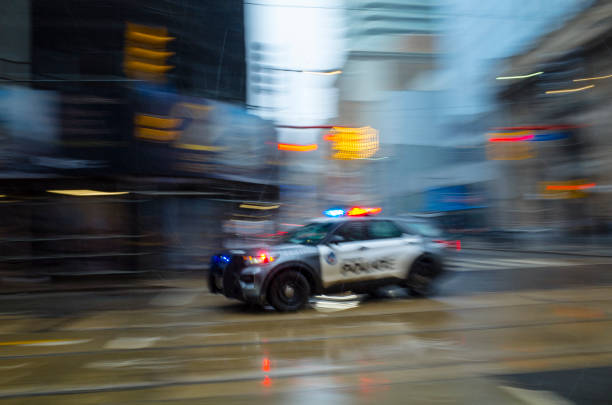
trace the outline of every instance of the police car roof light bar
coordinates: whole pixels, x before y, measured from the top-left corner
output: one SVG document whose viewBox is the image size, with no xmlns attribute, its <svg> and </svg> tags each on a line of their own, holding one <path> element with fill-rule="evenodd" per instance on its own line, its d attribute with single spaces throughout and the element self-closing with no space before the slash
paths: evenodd
<svg viewBox="0 0 612 405">
<path fill-rule="evenodd" d="M 352 207 L 347 213 L 348 216 L 365 216 L 377 214 L 381 212 L 383 210 L 379 207 L 361 207 L 355 206 L 357 207 Z"/>
<path fill-rule="evenodd" d="M 332 208 L 323 212 L 323 214 L 329 217 L 341 217 L 346 215 L 346 211 L 344 209 L 338 208 Z"/>
</svg>

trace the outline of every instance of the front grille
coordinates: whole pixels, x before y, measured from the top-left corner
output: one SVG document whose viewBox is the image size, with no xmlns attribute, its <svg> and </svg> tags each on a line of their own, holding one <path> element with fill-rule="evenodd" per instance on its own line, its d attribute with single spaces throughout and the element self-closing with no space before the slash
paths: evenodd
<svg viewBox="0 0 612 405">
<path fill-rule="evenodd" d="M 240 257 L 232 257 L 232 260 L 228 263 L 223 272 L 223 292 L 225 296 L 232 298 L 236 298 L 241 299 L 242 297 L 241 290 L 239 282 L 239 278 L 240 272 L 244 266 L 243 259 Z"/>
<path fill-rule="evenodd" d="M 231 261 L 231 256 L 225 255 L 216 255 L 212 257 L 210 263 L 208 280 L 209 284 L 209 290 L 213 293 L 222 293 L 223 291 L 219 289 L 216 285 L 216 277 L 223 277 L 224 270 Z"/>
</svg>

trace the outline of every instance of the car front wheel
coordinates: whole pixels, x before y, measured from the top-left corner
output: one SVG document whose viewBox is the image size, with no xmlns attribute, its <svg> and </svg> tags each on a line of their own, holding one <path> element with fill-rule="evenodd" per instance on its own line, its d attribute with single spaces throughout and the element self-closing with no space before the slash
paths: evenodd
<svg viewBox="0 0 612 405">
<path fill-rule="evenodd" d="M 300 272 L 293 270 L 286 270 L 275 276 L 268 289 L 267 300 L 276 310 L 283 312 L 296 311 L 306 306 L 310 293 L 310 286 L 306 278 Z"/>
</svg>

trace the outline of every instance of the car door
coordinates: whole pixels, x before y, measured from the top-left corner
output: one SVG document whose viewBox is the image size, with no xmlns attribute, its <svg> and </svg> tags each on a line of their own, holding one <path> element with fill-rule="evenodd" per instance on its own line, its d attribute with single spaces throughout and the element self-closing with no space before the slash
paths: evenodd
<svg viewBox="0 0 612 405">
<path fill-rule="evenodd" d="M 422 240 L 419 236 L 408 234 L 400 227 L 391 220 L 375 219 L 367 222 L 368 256 L 371 260 L 369 264 L 372 271 L 376 273 L 376 278 L 405 278 L 408 270 L 414 259 L 420 255 L 422 251 Z"/>
<path fill-rule="evenodd" d="M 365 270 L 365 265 L 368 261 L 367 254 L 368 249 L 367 244 L 367 231 L 365 221 L 361 220 L 351 220 L 343 224 L 332 233 L 329 243 L 323 245 L 319 245 L 322 280 L 324 288 L 339 283 L 348 283 L 367 277 Z"/>
</svg>

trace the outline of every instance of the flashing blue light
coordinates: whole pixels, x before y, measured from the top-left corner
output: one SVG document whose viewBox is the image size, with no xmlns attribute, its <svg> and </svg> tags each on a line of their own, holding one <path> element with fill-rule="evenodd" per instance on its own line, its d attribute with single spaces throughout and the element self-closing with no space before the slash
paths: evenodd
<svg viewBox="0 0 612 405">
<path fill-rule="evenodd" d="M 340 217 L 345 215 L 345 211 L 343 209 L 335 208 L 331 208 L 333 209 L 329 209 L 323 212 L 324 215 L 331 217 Z"/>
<path fill-rule="evenodd" d="M 221 264 L 225 264 L 229 263 L 231 259 L 229 256 L 223 255 L 214 255 L 212 259 L 214 263 Z"/>
</svg>

